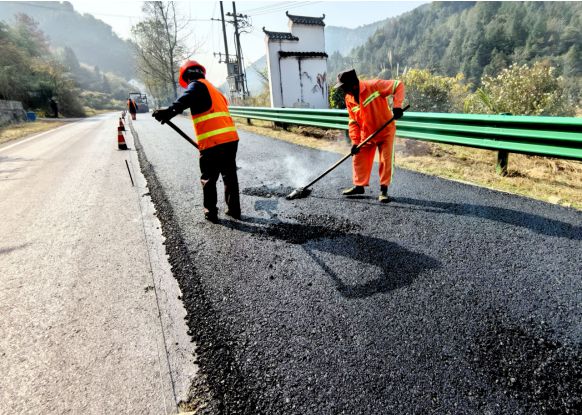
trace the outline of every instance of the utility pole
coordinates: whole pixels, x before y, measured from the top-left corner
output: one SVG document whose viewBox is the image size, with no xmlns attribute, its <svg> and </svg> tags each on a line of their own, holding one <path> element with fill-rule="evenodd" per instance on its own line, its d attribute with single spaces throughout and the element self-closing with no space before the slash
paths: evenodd
<svg viewBox="0 0 582 415">
<path fill-rule="evenodd" d="M 235 38 L 235 43 L 238 65 L 239 70 L 237 76 L 237 80 L 242 91 L 244 97 L 249 96 L 246 84 L 246 77 L 242 55 L 240 40 L 239 23 L 238 18 L 246 18 L 246 16 L 241 15 L 237 15 L 235 2 L 233 0 L 232 5 L 233 9 L 233 13 L 228 15 L 233 17 L 233 21 Z"/>
<path fill-rule="evenodd" d="M 224 14 L 223 3 L 221 0 L 219 3 L 220 5 L 221 19 L 211 19 L 213 20 L 221 22 L 223 34 L 224 46 L 225 50 L 224 59 L 221 52 L 213 54 L 219 57 L 219 63 L 226 63 L 227 67 L 228 98 L 232 103 L 238 94 L 238 89 L 236 83 L 236 74 L 238 73 L 237 66 L 237 59 L 229 54 L 227 35 L 226 26 L 226 22 Z"/>
<path fill-rule="evenodd" d="M 244 65 L 244 61 L 240 39 L 241 29 L 250 27 L 250 23 L 247 15 L 237 14 L 235 2 L 233 2 L 233 13 L 226 13 L 227 16 L 232 18 L 232 20 L 225 20 L 223 6 L 223 2 L 220 0 L 221 19 L 225 48 L 224 60 L 221 52 L 214 55 L 219 57 L 219 63 L 227 63 L 227 78 L 229 86 L 229 97 L 231 101 L 235 101 L 239 98 L 243 99 L 249 96 Z M 226 31 L 226 23 L 232 24 L 234 28 L 234 36 L 235 52 L 231 56 L 228 51 L 228 43 Z"/>
<path fill-rule="evenodd" d="M 228 45 L 227 38 L 225 21 L 224 16 L 223 4 L 220 0 L 220 4 L 221 18 L 222 26 L 224 42 L 225 50 L 225 54 L 227 62 L 228 62 L 229 53 L 228 52 Z"/>
</svg>

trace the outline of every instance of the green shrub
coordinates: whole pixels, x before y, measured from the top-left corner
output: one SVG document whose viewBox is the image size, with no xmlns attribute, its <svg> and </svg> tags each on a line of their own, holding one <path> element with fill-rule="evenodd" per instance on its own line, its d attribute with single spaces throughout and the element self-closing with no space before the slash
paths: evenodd
<svg viewBox="0 0 582 415">
<path fill-rule="evenodd" d="M 464 77 L 461 73 L 454 77 L 441 76 L 432 74 L 429 70 L 423 69 L 410 69 L 400 78 L 404 82 L 406 99 L 411 105 L 412 111 L 423 112 L 443 112 L 445 113 L 461 111 L 463 103 L 468 95 L 470 86 L 464 82 Z"/>
<path fill-rule="evenodd" d="M 465 100 L 464 111 L 470 113 L 488 113 L 492 114 L 505 113 L 510 113 L 514 115 L 538 115 L 571 116 L 575 114 L 575 109 L 567 100 L 563 78 L 555 75 L 556 69 L 545 62 L 539 61 L 532 66 L 524 65 L 512 65 L 508 68 L 504 69 L 495 77 L 486 76 L 482 78 L 482 87 Z"/>
</svg>

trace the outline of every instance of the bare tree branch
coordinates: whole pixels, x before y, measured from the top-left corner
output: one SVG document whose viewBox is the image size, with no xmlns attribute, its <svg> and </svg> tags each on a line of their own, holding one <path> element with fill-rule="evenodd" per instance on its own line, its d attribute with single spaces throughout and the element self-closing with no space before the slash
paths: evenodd
<svg viewBox="0 0 582 415">
<path fill-rule="evenodd" d="M 136 55 L 140 77 L 150 92 L 159 103 L 168 103 L 177 98 L 177 71 L 182 61 L 193 55 L 200 46 L 199 42 L 194 42 L 194 48 L 187 44 L 191 33 L 185 33 L 186 25 L 182 24 L 175 1 L 164 2 L 160 1 L 146 1 L 142 9 L 146 17 L 140 22 L 132 27 L 132 33 L 136 47 Z"/>
</svg>

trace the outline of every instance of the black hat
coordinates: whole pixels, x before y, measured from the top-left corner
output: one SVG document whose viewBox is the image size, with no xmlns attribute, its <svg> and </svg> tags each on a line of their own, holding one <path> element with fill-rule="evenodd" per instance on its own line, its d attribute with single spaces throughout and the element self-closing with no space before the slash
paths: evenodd
<svg viewBox="0 0 582 415">
<path fill-rule="evenodd" d="M 337 82 L 334 88 L 338 88 L 343 86 L 344 85 L 355 85 L 359 82 L 358 78 L 354 69 L 350 69 L 339 73 L 337 77 Z"/>
</svg>

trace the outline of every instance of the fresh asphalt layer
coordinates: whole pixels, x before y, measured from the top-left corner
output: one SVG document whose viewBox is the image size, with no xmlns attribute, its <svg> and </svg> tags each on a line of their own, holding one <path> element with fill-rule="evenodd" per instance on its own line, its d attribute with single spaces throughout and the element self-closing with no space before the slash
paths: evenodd
<svg viewBox="0 0 582 415">
<path fill-rule="evenodd" d="M 386 206 L 377 202 L 378 187 L 376 167 L 371 188 L 365 196 L 349 200 L 338 195 L 341 188 L 351 185 L 351 166 L 347 162 L 316 185 L 310 198 L 288 201 L 281 196 L 317 175 L 340 157 L 241 131 L 238 159 L 243 218 L 239 221 L 222 216 L 219 225 L 203 220 L 197 151 L 168 127 L 156 124 L 150 116 L 139 116 L 133 124 L 139 137 L 140 160 L 167 239 L 166 246 L 188 313 L 188 325 L 197 344 L 198 362 L 207 386 L 192 391 L 208 405 L 200 413 L 373 414 L 435 413 L 576 413 L 581 407 L 581 396 L 582 213 L 574 210 L 398 169 L 389 192 L 395 200 Z M 192 135 L 191 121 L 177 117 L 176 124 Z"/>
</svg>

